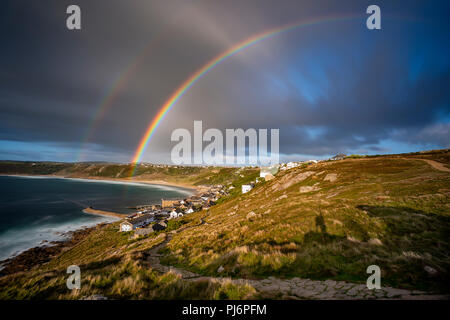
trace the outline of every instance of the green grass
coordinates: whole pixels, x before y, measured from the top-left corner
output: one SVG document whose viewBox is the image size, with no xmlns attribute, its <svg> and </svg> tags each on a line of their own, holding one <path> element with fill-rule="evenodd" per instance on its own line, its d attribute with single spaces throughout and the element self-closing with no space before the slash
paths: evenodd
<svg viewBox="0 0 450 320">
<path fill-rule="evenodd" d="M 371 263 L 381 266 L 384 284 L 399 287 L 448 292 L 450 259 L 448 237 L 450 233 L 449 206 L 449 174 L 434 170 L 423 162 L 398 159 L 366 158 L 324 163 L 282 172 L 274 180 L 260 184 L 248 194 L 232 196 L 210 210 L 206 225 L 196 227 L 176 235 L 168 246 L 168 254 L 163 260 L 166 264 L 177 265 L 205 275 L 218 275 L 217 270 L 220 265 L 226 269 L 222 274 L 234 277 L 303 277 L 315 279 L 334 279 L 364 282 L 367 277 L 365 270 Z M 316 174 L 287 188 L 275 187 L 284 175 L 287 181 L 304 171 L 312 171 Z M 298 192 L 301 186 L 318 186 L 319 190 L 303 194 Z M 336 182 L 323 181 L 327 173 L 338 173 L 338 178 Z M 425 270 L 425 265 L 437 269 L 437 274 L 431 277 Z M 247 214 L 252 211 L 258 216 L 253 219 L 247 219 Z"/>
<path fill-rule="evenodd" d="M 255 297 L 253 287 L 237 286 L 228 281 L 187 281 L 172 273 L 158 274 L 146 263 L 146 252 L 163 241 L 168 231 L 178 230 L 164 250 L 163 263 L 184 268 L 203 275 L 234 277 L 238 278 L 297 277 L 323 280 L 332 279 L 365 283 L 367 278 L 366 267 L 373 264 L 380 266 L 382 274 L 382 285 L 396 287 L 449 293 L 450 247 L 450 174 L 433 169 L 427 163 L 403 158 L 420 158 L 437 160 L 448 159 L 448 151 L 384 157 L 374 156 L 319 163 L 279 172 L 274 180 L 258 183 L 251 192 L 241 195 L 240 185 L 256 180 L 259 170 L 252 168 L 192 168 L 191 176 L 181 178 L 193 184 L 227 184 L 235 186 L 228 197 L 222 198 L 216 206 L 170 221 L 167 230 L 137 239 L 131 239 L 131 233 L 118 233 L 118 224 L 107 225 L 48 262 L 28 272 L 0 278 L 0 298 L 39 299 L 75 299 L 97 293 L 113 298 L 152 299 L 192 298 L 197 299 L 238 299 Z M 66 269 L 71 264 L 81 265 L 84 287 L 79 293 L 69 293 L 65 287 Z M 142 174 L 176 179 L 182 168 L 144 168 Z M 337 174 L 337 181 L 324 181 L 327 174 Z M 313 191 L 301 193 L 301 187 L 313 187 Z M 305 179 L 297 179 L 306 172 L 313 172 Z M 436 269 L 436 274 L 429 274 L 425 267 Z M 221 266 L 225 269 L 219 275 L 217 270 Z M 98 170 L 97 165 L 93 165 L 92 170 Z"/>
</svg>

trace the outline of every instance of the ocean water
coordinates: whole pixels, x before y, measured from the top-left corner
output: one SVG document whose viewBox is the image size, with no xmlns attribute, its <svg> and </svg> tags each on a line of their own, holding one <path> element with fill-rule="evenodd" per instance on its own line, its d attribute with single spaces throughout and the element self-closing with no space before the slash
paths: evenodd
<svg viewBox="0 0 450 320">
<path fill-rule="evenodd" d="M 97 209 L 124 213 L 134 212 L 128 207 L 144 204 L 153 204 L 160 203 L 161 198 L 183 197 L 192 193 L 187 189 L 138 183 L 100 181 L 96 180 L 40 177 L 22 177 L 0 176 L 0 261 L 13 256 L 27 249 L 52 241 L 64 239 L 66 232 L 104 222 L 114 221 L 114 218 L 105 217 L 87 214 L 81 211 L 90 205 Z"/>
</svg>

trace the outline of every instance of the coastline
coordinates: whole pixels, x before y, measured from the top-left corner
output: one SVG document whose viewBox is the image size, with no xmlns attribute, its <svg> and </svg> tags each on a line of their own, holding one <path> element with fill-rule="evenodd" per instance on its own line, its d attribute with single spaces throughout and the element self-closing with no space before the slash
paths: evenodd
<svg viewBox="0 0 450 320">
<path fill-rule="evenodd" d="M 86 230 L 94 230 L 94 229 L 113 222 L 106 222 L 102 221 L 90 227 L 83 226 L 68 232 L 69 238 L 68 240 L 63 240 L 49 241 L 29 248 L 19 252 L 17 255 L 10 256 L 0 262 L 0 274 L 5 267 L 11 263 L 20 265 L 25 260 L 31 259 L 38 257 L 52 255 L 62 246 L 63 248 L 67 243 L 71 243 L 74 235 L 78 238 L 77 235 L 81 234 L 85 234 Z M 182 184 L 174 184 L 163 181 L 159 181 L 128 179 L 122 179 L 106 178 L 79 176 L 46 175 L 18 174 L 6 174 L 0 173 L 0 177 L 2 176 L 30 178 L 40 178 L 47 179 L 51 178 L 75 180 L 91 180 L 108 183 L 110 182 L 114 183 L 134 184 L 136 183 L 145 184 L 149 186 L 158 186 L 178 188 L 183 188 L 193 194 L 202 192 L 204 188 L 200 187 L 195 187 Z M 81 208 L 82 213 L 87 214 L 100 216 L 108 218 L 113 218 L 118 221 L 125 218 L 128 214 L 97 209 L 90 207 Z M 31 262 L 27 262 L 27 264 L 31 264 Z"/>
<path fill-rule="evenodd" d="M 168 182 L 163 180 L 158 180 L 134 179 L 114 178 L 104 177 L 82 176 L 74 176 L 52 175 L 44 175 L 22 174 L 6 174 L 0 173 L 0 176 L 21 177 L 50 178 L 73 179 L 82 179 L 99 181 L 110 182 L 135 183 L 141 183 L 143 184 L 161 186 L 188 189 L 197 194 L 204 192 L 207 188 L 205 187 L 188 184 Z"/>
<path fill-rule="evenodd" d="M 19 272 L 25 272 L 30 270 L 36 266 L 45 264 L 64 250 L 67 250 L 86 238 L 90 233 L 103 227 L 109 223 L 105 222 L 101 222 L 91 227 L 83 227 L 66 233 L 68 239 L 53 241 L 41 245 L 30 248 L 21 252 L 16 255 L 12 256 L 0 261 L 0 277 Z"/>
</svg>

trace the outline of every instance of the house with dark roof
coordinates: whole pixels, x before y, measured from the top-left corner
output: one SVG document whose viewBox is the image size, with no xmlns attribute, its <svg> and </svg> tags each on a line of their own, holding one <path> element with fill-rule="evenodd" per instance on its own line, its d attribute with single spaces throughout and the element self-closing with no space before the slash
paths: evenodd
<svg viewBox="0 0 450 320">
<path fill-rule="evenodd" d="M 346 155 L 347 154 L 340 153 L 331 158 L 331 160 L 341 160 L 345 159 Z"/>
<path fill-rule="evenodd" d="M 123 232 L 131 231 L 136 229 L 137 228 L 142 227 L 148 224 L 154 220 L 152 219 L 154 219 L 152 214 L 144 214 L 133 218 L 124 220 L 124 221 L 120 223 L 120 231 Z"/>
</svg>

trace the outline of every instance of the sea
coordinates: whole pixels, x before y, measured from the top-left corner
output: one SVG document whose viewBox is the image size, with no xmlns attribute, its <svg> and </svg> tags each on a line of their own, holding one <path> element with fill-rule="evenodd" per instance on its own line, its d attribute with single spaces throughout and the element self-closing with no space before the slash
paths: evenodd
<svg viewBox="0 0 450 320">
<path fill-rule="evenodd" d="M 64 240 L 67 236 L 67 232 L 105 222 L 113 222 L 115 218 L 82 213 L 84 208 L 91 206 L 96 209 L 121 213 L 131 213 L 137 211 L 131 207 L 146 204 L 159 204 L 162 198 L 168 198 L 185 197 L 191 194 L 193 190 L 175 187 L 133 182 L 110 181 L 102 180 L 61 178 L 41 176 L 0 176 L 0 261 L 14 256 L 27 249 L 42 245 L 47 245 L 52 241 Z"/>
</svg>

